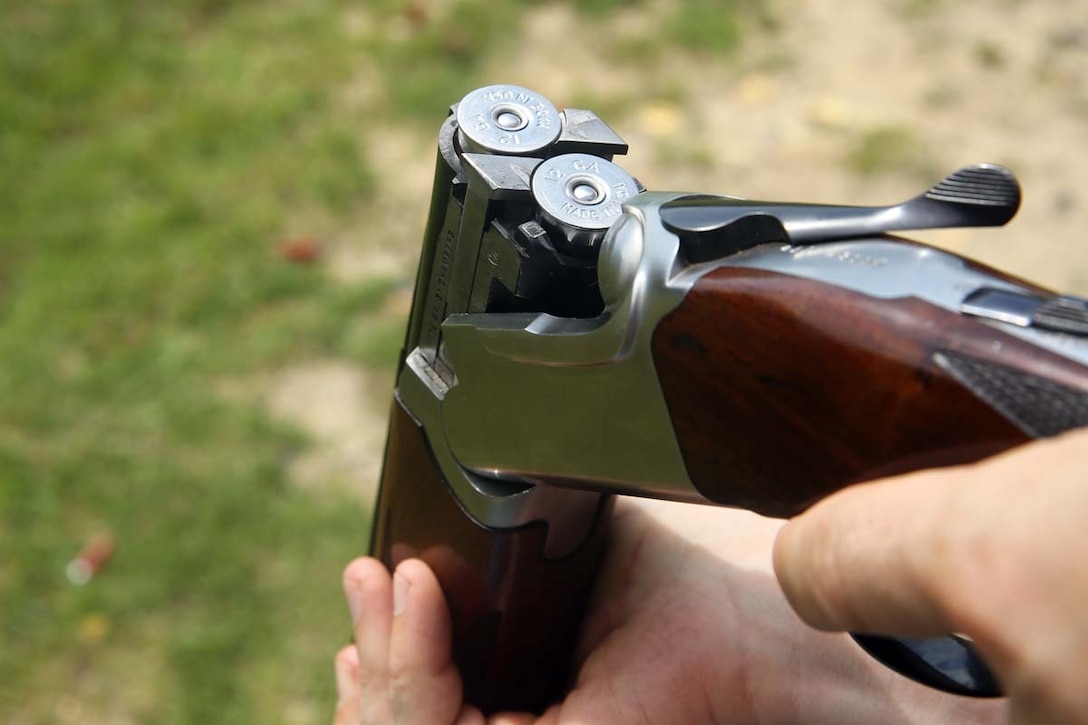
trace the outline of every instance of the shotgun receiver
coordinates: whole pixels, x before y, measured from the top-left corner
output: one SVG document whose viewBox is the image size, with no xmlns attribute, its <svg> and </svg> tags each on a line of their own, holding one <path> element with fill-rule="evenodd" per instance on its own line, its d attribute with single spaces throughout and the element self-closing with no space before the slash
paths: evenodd
<svg viewBox="0 0 1088 725">
<path fill-rule="evenodd" d="M 1020 204 L 1020 186 L 1008 169 L 984 164 L 961 169 L 906 203 L 881 208 L 748 201 L 720 195 L 649 192 L 611 160 L 628 146 L 590 110 L 557 108 L 531 90 L 501 84 L 473 91 L 454 106 L 439 132 L 436 174 L 406 340 L 400 360 L 371 548 L 390 568 L 408 556 L 420 556 L 435 570 L 449 602 L 466 699 L 486 710 L 540 710 L 562 693 L 579 624 L 605 544 L 614 493 L 745 508 L 768 516 L 789 517 L 845 485 L 911 470 L 974 461 L 1033 439 L 1088 424 L 1088 300 L 1057 294 L 950 253 L 888 234 L 911 229 L 1004 225 Z M 967 643 L 954 637 L 914 641 L 858 636 L 859 643 L 884 663 L 934 687 L 969 695 L 999 695 L 998 687 Z"/>
</svg>

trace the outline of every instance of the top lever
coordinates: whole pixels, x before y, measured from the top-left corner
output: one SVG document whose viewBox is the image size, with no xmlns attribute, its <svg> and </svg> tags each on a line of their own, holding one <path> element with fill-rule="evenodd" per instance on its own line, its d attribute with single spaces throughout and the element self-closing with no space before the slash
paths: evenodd
<svg viewBox="0 0 1088 725">
<path fill-rule="evenodd" d="M 750 234 L 751 224 L 734 225 L 737 221 L 750 216 L 772 217 L 781 223 L 784 239 L 796 244 L 810 244 L 908 230 L 1004 225 L 1017 213 L 1021 199 L 1020 184 L 1010 170 L 994 164 L 977 164 L 959 169 L 923 193 L 901 204 L 881 207 L 865 207 L 756 201 L 704 195 L 683 196 L 661 206 L 661 218 L 666 228 L 682 237 L 691 262 L 726 256 L 767 240 L 765 234 Z"/>
</svg>

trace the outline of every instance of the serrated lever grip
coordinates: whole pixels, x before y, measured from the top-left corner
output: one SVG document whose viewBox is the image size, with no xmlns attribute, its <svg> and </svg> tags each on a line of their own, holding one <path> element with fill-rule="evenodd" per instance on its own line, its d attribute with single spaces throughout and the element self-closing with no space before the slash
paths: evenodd
<svg viewBox="0 0 1088 725">
<path fill-rule="evenodd" d="M 1021 199 L 1020 184 L 1010 170 L 994 164 L 975 164 L 950 174 L 922 194 L 897 205 L 878 207 L 784 203 L 746 200 L 706 195 L 694 195 L 677 198 L 661 207 L 661 219 L 666 228 L 679 235 L 691 261 L 704 261 L 725 256 L 766 241 L 780 241 L 750 234 L 737 235 L 736 222 L 749 217 L 774 217 L 792 244 L 810 244 L 910 230 L 1004 225 L 1017 213 Z"/>
</svg>

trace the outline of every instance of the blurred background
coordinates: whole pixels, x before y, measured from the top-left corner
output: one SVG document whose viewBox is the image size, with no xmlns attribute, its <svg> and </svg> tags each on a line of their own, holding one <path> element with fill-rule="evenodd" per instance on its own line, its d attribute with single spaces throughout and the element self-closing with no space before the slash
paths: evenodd
<svg viewBox="0 0 1088 725">
<path fill-rule="evenodd" d="M 1007 229 L 924 234 L 921 238 L 1069 292 L 1088 292 L 1088 0 L 880 0 L 846 5 L 830 0 L 508 2 L 501 0 L 284 0 L 262 3 L 237 0 L 7 0 L 0 13 L 0 720 L 7 723 L 327 723 L 334 705 L 331 654 L 351 636 L 339 586 L 342 565 L 365 549 L 397 348 L 400 343 L 432 176 L 436 130 L 451 103 L 476 86 L 509 81 L 540 91 L 558 105 L 596 109 L 632 146 L 624 165 L 648 187 L 813 202 L 891 203 L 915 194 L 961 164 L 990 160 L 1014 168 L 1026 187 L 1024 208 Z"/>
</svg>

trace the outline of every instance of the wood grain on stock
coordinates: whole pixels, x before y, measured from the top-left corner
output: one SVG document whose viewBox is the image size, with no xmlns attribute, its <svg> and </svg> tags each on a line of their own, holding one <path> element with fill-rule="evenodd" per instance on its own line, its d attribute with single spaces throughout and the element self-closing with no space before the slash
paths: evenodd
<svg viewBox="0 0 1088 725">
<path fill-rule="evenodd" d="M 688 472 L 695 486 L 712 501 L 776 516 L 790 516 L 847 484 L 928 467 L 971 462 L 1026 441 L 1030 438 L 953 378 L 932 360 L 934 351 L 947 350 L 998 363 L 1088 391 L 1088 372 L 1081 366 L 975 321 L 916 299 L 876 299 L 826 284 L 759 270 L 723 267 L 700 279 L 679 308 L 664 319 L 653 334 L 653 356 Z"/>
<path fill-rule="evenodd" d="M 561 695 L 568 684 L 571 657 L 583 613 L 604 548 L 609 506 L 603 506 L 591 537 L 573 553 L 555 562 L 543 558 L 546 529 L 541 523 L 501 533 L 479 526 L 462 511 L 437 468 L 423 432 L 398 401 L 394 401 L 382 483 L 376 511 L 371 552 L 391 568 L 406 558 L 419 557 L 431 566 L 441 583 L 451 611 L 454 653 L 464 682 L 466 700 L 489 712 L 504 710 L 540 710 Z"/>
</svg>

